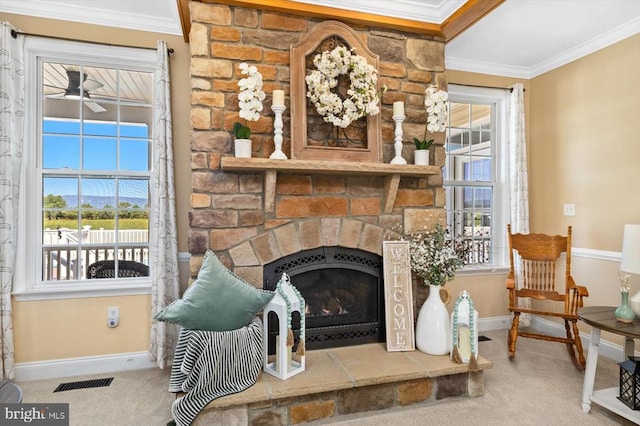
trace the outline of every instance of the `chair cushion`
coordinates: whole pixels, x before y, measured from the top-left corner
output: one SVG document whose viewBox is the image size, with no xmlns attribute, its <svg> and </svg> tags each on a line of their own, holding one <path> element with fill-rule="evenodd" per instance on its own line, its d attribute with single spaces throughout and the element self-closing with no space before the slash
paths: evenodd
<svg viewBox="0 0 640 426">
<path fill-rule="evenodd" d="M 187 329 L 211 331 L 230 331 L 246 326 L 251 322 L 257 312 L 261 310 L 274 296 L 274 292 L 258 289 L 226 268 L 212 251 L 207 251 L 204 257 L 202 266 L 195 281 L 188 288 L 181 299 L 173 302 L 155 315 L 155 320 L 178 324 Z"/>
</svg>

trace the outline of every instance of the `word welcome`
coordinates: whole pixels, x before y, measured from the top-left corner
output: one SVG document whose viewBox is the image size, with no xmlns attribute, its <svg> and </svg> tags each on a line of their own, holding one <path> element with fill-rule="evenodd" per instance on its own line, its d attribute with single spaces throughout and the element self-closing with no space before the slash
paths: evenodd
<svg viewBox="0 0 640 426">
<path fill-rule="evenodd" d="M 387 351 L 406 351 L 415 349 L 413 321 L 412 296 L 409 244 L 407 241 L 384 241 L 383 246 L 384 269 Z"/>
</svg>

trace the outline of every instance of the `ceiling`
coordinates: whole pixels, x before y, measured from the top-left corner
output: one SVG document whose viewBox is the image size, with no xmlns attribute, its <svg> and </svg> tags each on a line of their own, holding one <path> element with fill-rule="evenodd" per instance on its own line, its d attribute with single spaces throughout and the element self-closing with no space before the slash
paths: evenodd
<svg viewBox="0 0 640 426">
<path fill-rule="evenodd" d="M 507 0 L 445 45 L 446 68 L 522 78 L 531 78 L 640 32 L 640 0 Z M 1 0 L 0 11 L 4 12 L 141 30 L 177 35 L 183 34 L 176 0 Z M 296 2 L 344 9 L 428 23 L 441 24 L 465 4 L 467 0 L 297 0 Z"/>
</svg>

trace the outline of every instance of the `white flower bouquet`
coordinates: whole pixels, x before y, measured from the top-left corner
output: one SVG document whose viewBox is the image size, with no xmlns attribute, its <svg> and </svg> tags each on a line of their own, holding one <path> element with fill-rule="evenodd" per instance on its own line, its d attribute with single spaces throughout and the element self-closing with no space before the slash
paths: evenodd
<svg viewBox="0 0 640 426">
<path fill-rule="evenodd" d="M 422 141 L 414 137 L 414 143 L 417 149 L 428 149 L 433 144 L 434 139 L 427 140 L 427 133 L 431 133 L 442 132 L 446 130 L 448 115 L 447 106 L 448 94 L 446 91 L 440 90 L 434 85 L 430 85 L 425 91 L 425 107 L 428 114 L 427 121 L 425 128 L 425 132 Z"/>
<path fill-rule="evenodd" d="M 263 108 L 262 102 L 266 97 L 265 93 L 262 89 L 263 83 L 263 78 L 261 74 L 254 65 L 250 66 L 246 63 L 241 63 L 239 67 L 243 75 L 247 75 L 247 77 L 241 79 L 237 82 L 240 89 L 238 97 L 239 109 L 239 116 L 247 121 L 257 121 Z M 249 127 L 239 122 L 235 122 L 233 128 L 233 133 L 237 139 L 248 139 L 251 133 L 251 131 Z"/>
<path fill-rule="evenodd" d="M 411 234 L 408 239 L 410 246 L 411 268 L 418 276 L 423 278 L 425 285 L 443 285 L 455 277 L 455 272 L 463 267 L 468 255 L 468 250 L 467 246 L 463 241 L 450 239 L 447 238 L 445 229 L 438 223 L 433 231 Z"/>
</svg>

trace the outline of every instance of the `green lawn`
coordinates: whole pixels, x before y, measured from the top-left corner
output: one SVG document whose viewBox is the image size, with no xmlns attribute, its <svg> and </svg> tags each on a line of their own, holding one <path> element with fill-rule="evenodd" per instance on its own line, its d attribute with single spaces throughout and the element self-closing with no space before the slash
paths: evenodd
<svg viewBox="0 0 640 426">
<path fill-rule="evenodd" d="M 148 219 L 120 219 L 118 222 L 120 230 L 135 229 L 148 229 Z M 78 224 L 77 220 L 68 220 L 63 219 L 59 220 L 44 220 L 44 228 L 55 229 L 59 226 L 61 228 L 77 229 Z M 98 219 L 94 220 L 86 220 L 82 222 L 87 225 L 91 225 L 91 230 L 97 230 L 101 229 L 109 230 L 113 230 L 115 222 L 114 220 L 106 219 L 103 220 Z"/>
</svg>

